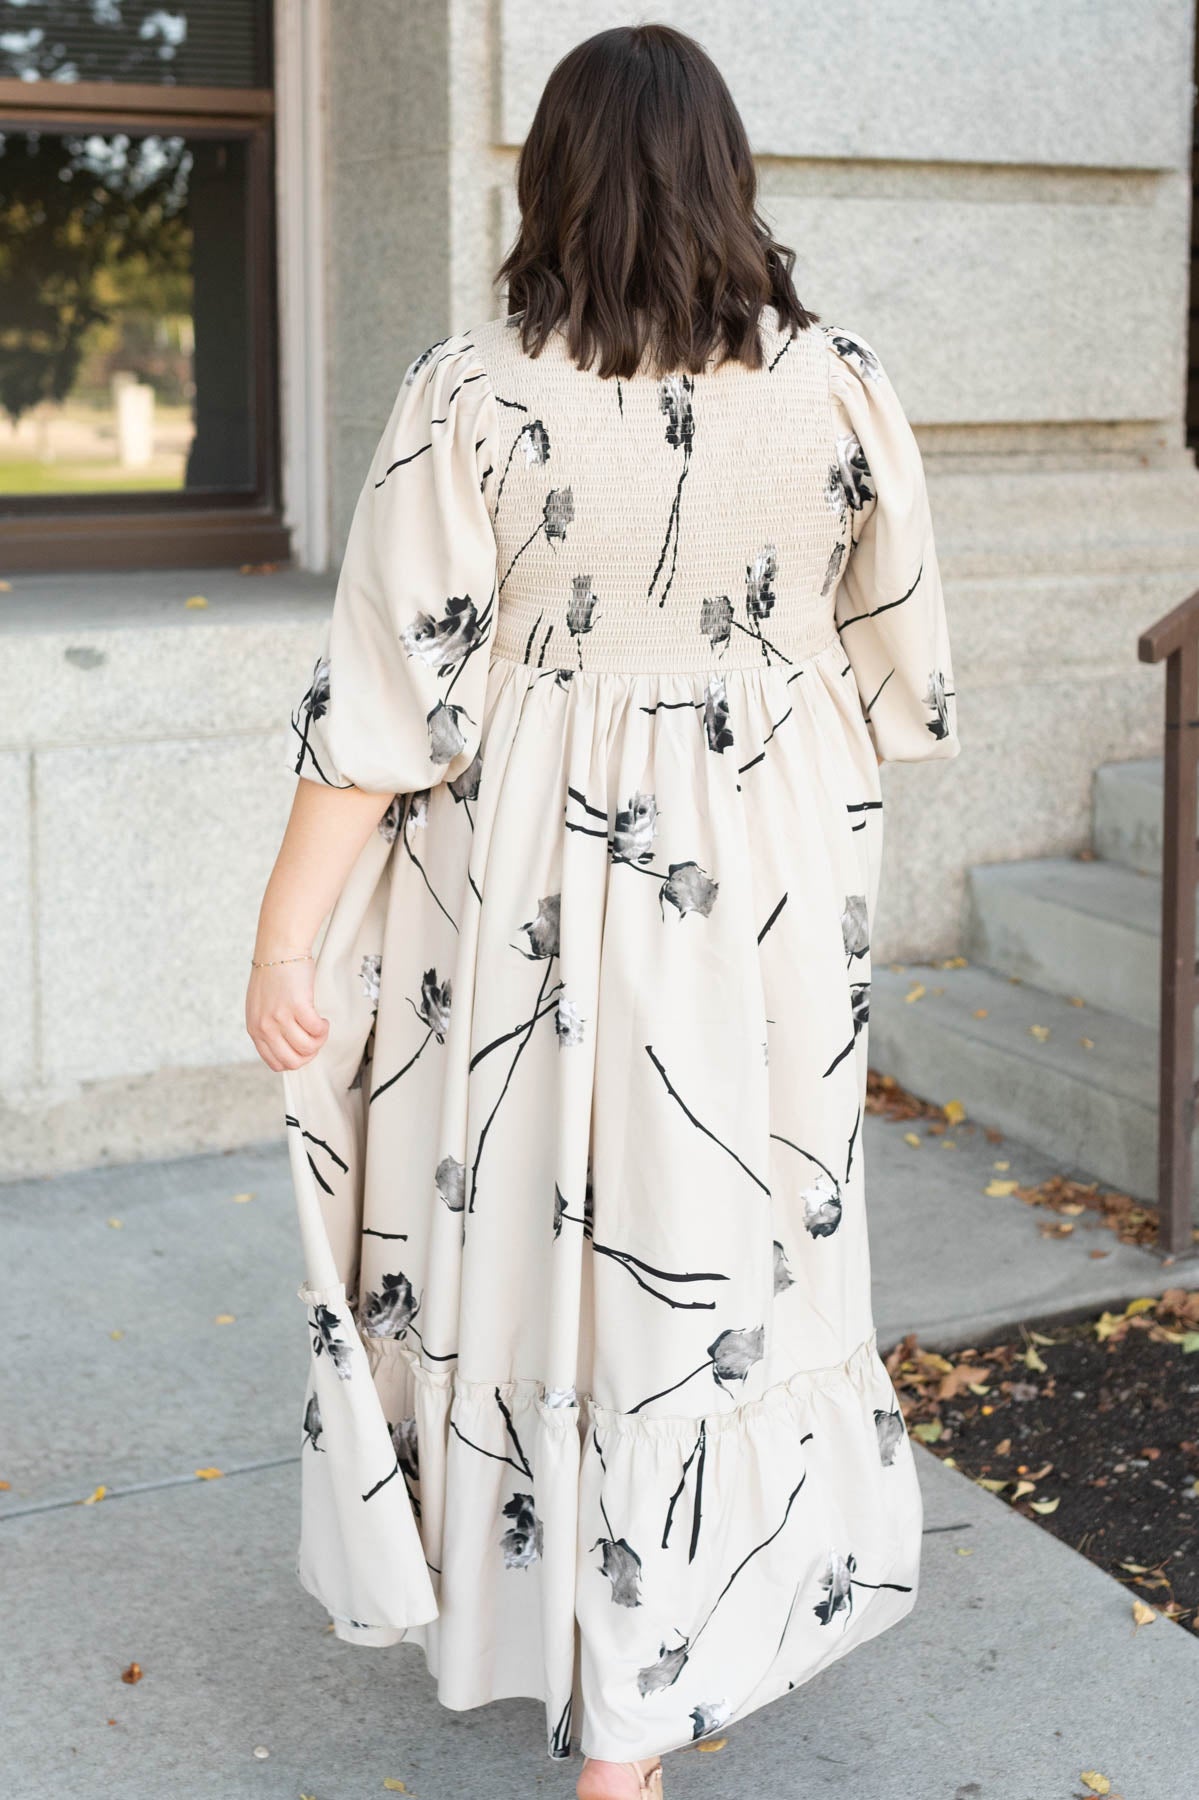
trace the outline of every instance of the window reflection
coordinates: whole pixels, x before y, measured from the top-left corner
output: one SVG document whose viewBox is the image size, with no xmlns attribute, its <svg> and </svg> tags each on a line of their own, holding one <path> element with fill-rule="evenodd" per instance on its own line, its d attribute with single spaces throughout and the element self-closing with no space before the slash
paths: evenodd
<svg viewBox="0 0 1199 1800">
<path fill-rule="evenodd" d="M 56 133 L 26 130 L 0 132 L 0 494 L 10 496 L 110 492 L 242 490 L 254 486 L 254 446 L 247 266 L 247 148 L 244 141 L 119 133 Z"/>
<path fill-rule="evenodd" d="M 269 8 L 258 0 L 196 0 L 164 5 L 151 0 L 0 0 L 0 76 L 28 81 L 160 83 L 240 87 L 269 85 Z"/>
</svg>

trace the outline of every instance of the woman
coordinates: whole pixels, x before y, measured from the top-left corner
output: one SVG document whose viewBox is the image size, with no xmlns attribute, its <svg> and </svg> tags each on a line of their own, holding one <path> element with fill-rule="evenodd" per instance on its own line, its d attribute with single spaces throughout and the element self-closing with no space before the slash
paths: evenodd
<svg viewBox="0 0 1199 1800">
<path fill-rule="evenodd" d="M 862 1154 L 870 953 L 883 826 L 878 760 L 948 759 L 959 752 L 949 645 L 920 458 L 891 383 L 862 338 L 820 323 L 797 300 L 786 251 L 758 218 L 748 139 L 720 75 L 696 43 L 671 29 L 648 25 L 600 32 L 553 71 L 519 162 L 520 235 L 505 263 L 510 315 L 430 346 L 409 367 L 357 506 L 324 651 L 294 719 L 299 790 L 262 910 L 247 1007 L 250 1036 L 283 1080 L 306 1262 L 313 1372 L 304 1421 L 301 1576 L 351 1643 L 419 1643 L 447 1707 L 523 1694 L 544 1701 L 551 1757 L 582 1749 L 581 1800 L 661 1793 L 661 1755 L 739 1720 L 907 1614 L 916 1594 L 923 1511 L 911 1449 L 872 1327 Z M 331 910 L 314 975 L 310 947 Z"/>
</svg>

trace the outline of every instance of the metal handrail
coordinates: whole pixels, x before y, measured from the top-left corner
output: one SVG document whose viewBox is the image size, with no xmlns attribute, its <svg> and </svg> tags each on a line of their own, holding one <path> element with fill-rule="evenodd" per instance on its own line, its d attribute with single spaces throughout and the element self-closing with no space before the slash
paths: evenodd
<svg viewBox="0 0 1199 1800">
<path fill-rule="evenodd" d="M 1163 1251 L 1180 1255 L 1192 1250 L 1193 1133 L 1196 1114 L 1194 1022 L 1199 990 L 1199 967 L 1196 962 L 1196 893 L 1199 882 L 1199 840 L 1195 834 L 1199 798 L 1199 594 L 1197 590 L 1141 635 L 1137 655 L 1142 662 L 1166 661 L 1162 873 L 1161 991 L 1158 1133 L 1158 1242 Z"/>
</svg>

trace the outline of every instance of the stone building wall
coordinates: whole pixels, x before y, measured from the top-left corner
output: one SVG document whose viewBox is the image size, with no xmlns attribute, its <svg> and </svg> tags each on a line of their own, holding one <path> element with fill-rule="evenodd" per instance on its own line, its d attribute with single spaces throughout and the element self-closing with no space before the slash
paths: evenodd
<svg viewBox="0 0 1199 1800">
<path fill-rule="evenodd" d="M 951 764 L 885 768 L 886 869 L 875 943 L 882 957 L 951 953 L 959 942 L 964 870 L 970 863 L 1066 852 L 1087 843 L 1091 773 L 1100 762 L 1149 754 L 1158 746 L 1161 673 L 1136 663 L 1136 633 L 1195 586 L 1199 551 L 1199 482 L 1184 440 L 1193 6 L 1190 0 L 877 0 L 851 14 L 778 0 L 665 0 L 649 14 L 697 34 L 727 73 L 760 161 L 763 209 L 797 253 L 800 293 L 824 318 L 861 331 L 887 363 L 925 449 L 953 635 L 964 753 Z M 0 716 L 0 951 L 6 976 L 7 1029 L 0 1037 L 0 1169 L 12 1172 L 229 1144 L 279 1131 L 278 1080 L 257 1064 L 241 1026 L 241 993 L 255 909 L 290 798 L 286 713 L 330 600 L 332 577 L 285 575 L 257 585 L 185 575 L 19 583 L 3 617 L 10 697 Z M 423 344 L 502 310 L 489 280 L 512 234 L 515 154 L 553 60 L 587 32 L 640 15 L 609 0 L 324 0 L 328 400 L 325 440 L 335 553 L 404 367 Z M 211 600 L 204 612 L 182 608 L 197 585 Z"/>
</svg>

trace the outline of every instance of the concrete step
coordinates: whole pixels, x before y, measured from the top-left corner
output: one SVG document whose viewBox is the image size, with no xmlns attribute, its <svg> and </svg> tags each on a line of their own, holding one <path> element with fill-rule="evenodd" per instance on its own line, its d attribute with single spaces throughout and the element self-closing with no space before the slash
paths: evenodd
<svg viewBox="0 0 1199 1800">
<path fill-rule="evenodd" d="M 1047 858 L 974 866 L 968 873 L 968 914 L 964 949 L 970 961 L 1059 995 L 1083 997 L 1090 1004 L 1148 1026 L 1155 1026 L 1159 1011 L 1161 886 L 1159 879 L 1115 863 L 1071 858 Z"/>
<path fill-rule="evenodd" d="M 1092 798 L 1093 822 L 1093 845 L 1097 856 L 1138 872 L 1160 874 L 1162 851 L 1163 763 L 1162 757 L 1103 765 L 1095 773 Z"/>
<path fill-rule="evenodd" d="M 1068 1000 L 975 965 L 955 969 L 912 963 L 900 970 L 884 967 L 873 970 L 869 1029 L 871 1066 L 896 1078 L 910 1092 L 939 1104 L 958 1099 L 972 1119 L 1059 1160 L 1069 1168 L 1146 1200 L 1156 1194 L 1156 1040 L 1148 1026 L 1090 1005 L 1074 1006 Z M 925 996 L 909 1001 L 904 998 L 920 982 Z"/>
</svg>

